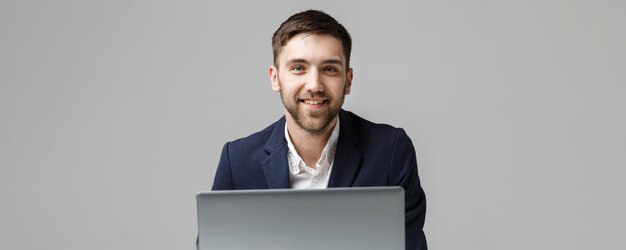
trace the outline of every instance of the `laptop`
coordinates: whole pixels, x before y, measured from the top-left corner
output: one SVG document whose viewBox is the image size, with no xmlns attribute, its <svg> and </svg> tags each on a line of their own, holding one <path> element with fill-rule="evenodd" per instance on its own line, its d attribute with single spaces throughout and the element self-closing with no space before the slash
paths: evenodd
<svg viewBox="0 0 626 250">
<path fill-rule="evenodd" d="M 357 187 L 353 188 L 336 188 L 308 190 L 278 189 L 199 192 L 196 196 L 198 221 L 198 250 L 218 249 L 222 250 L 235 249 L 316 249 L 352 249 L 365 250 L 370 249 L 405 250 L 405 240 L 404 190 L 400 187 Z"/>
</svg>

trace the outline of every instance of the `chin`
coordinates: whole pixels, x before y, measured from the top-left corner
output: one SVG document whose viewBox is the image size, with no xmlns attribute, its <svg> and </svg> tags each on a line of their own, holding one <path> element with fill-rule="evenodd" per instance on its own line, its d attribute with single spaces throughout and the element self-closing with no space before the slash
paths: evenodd
<svg viewBox="0 0 626 250">
<path fill-rule="evenodd" d="M 316 134 L 320 134 L 326 131 L 332 120 L 332 118 L 328 117 L 326 117 L 330 114 L 326 112 L 322 114 L 324 115 L 313 117 L 309 116 L 299 117 L 299 126 L 303 129 L 311 133 Z"/>
</svg>

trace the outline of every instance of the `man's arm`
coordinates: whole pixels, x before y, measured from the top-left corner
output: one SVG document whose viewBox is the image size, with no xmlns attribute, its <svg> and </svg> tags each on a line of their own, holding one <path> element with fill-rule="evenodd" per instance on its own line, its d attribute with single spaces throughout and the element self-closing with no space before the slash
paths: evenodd
<svg viewBox="0 0 626 250">
<path fill-rule="evenodd" d="M 405 191 L 405 211 L 406 241 L 406 250 L 427 250 L 427 246 L 423 228 L 425 219 L 426 207 L 426 201 L 424 192 L 421 187 L 417 169 L 417 160 L 414 147 L 410 139 L 403 129 L 399 129 L 394 146 L 392 158 L 391 162 L 390 183 L 394 185 L 402 186 Z"/>
<path fill-rule="evenodd" d="M 212 188 L 212 190 L 234 190 L 234 185 L 232 179 L 230 164 L 229 155 L 229 143 L 226 143 L 222 150 L 221 156 L 216 172 Z"/>
</svg>

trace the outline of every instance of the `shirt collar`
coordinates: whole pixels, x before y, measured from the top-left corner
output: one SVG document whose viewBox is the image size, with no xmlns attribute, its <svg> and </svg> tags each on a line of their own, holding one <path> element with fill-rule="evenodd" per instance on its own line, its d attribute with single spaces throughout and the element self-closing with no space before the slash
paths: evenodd
<svg viewBox="0 0 626 250">
<path fill-rule="evenodd" d="M 317 169 L 323 166 L 330 166 L 334 160 L 335 152 L 339 134 L 340 123 L 340 119 L 337 118 L 337 121 L 325 146 L 316 165 Z M 304 162 L 298 154 L 290 138 L 287 127 L 286 120 L 285 125 L 284 134 L 287 144 L 289 152 L 288 153 L 289 168 L 292 175 L 296 175 L 302 171 L 305 171 L 306 164 Z"/>
</svg>

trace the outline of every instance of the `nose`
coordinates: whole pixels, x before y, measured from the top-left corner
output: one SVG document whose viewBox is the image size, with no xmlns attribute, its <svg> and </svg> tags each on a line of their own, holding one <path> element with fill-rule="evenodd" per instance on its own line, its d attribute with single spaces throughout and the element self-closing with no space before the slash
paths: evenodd
<svg viewBox="0 0 626 250">
<path fill-rule="evenodd" d="M 317 92 L 323 92 L 324 90 L 324 86 L 322 80 L 318 71 L 316 70 L 313 70 L 309 71 L 307 82 L 305 86 L 306 90 L 312 92 L 316 93 Z"/>
</svg>

